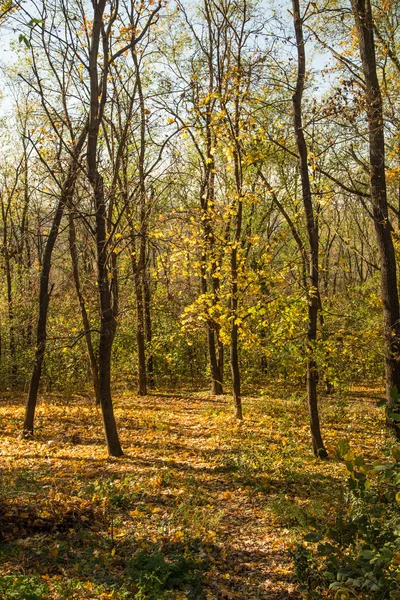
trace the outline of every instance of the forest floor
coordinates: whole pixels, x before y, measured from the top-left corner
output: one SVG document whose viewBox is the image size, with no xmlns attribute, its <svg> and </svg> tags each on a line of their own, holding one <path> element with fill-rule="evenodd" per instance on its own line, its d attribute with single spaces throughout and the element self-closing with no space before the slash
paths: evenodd
<svg viewBox="0 0 400 600">
<path fill-rule="evenodd" d="M 304 392 L 269 386 L 256 397 L 243 397 L 245 420 L 239 425 L 232 420 L 231 397 L 212 398 L 206 393 L 155 393 L 143 398 L 125 394 L 115 398 L 116 414 L 125 455 L 113 460 L 106 454 L 100 413 L 87 398 L 76 396 L 67 399 L 50 395 L 42 398 L 37 410 L 35 439 L 27 442 L 18 437 L 23 418 L 23 398 L 4 397 L 0 402 L 0 599 L 131 599 L 191 598 L 249 600 L 254 599 L 298 599 L 290 554 L 307 532 L 327 527 L 343 509 L 343 492 L 347 475 L 343 463 L 336 460 L 317 461 L 310 451 L 308 417 Z M 323 431 L 327 444 L 335 444 L 342 439 L 350 439 L 355 450 L 373 456 L 386 441 L 383 410 L 376 407 L 379 390 L 359 388 L 335 398 L 321 400 Z"/>
</svg>

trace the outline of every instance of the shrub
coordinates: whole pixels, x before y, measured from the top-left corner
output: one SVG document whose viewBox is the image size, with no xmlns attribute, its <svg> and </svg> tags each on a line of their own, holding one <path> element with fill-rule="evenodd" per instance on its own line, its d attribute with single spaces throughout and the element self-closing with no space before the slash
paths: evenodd
<svg viewBox="0 0 400 600">
<path fill-rule="evenodd" d="M 349 474 L 346 512 L 344 517 L 338 517 L 335 527 L 324 532 L 314 532 L 305 536 L 305 541 L 316 545 L 312 555 L 307 554 L 308 548 L 298 549 L 294 559 L 297 579 L 309 597 L 319 597 L 318 589 L 330 587 L 336 600 L 345 600 L 357 594 L 362 594 L 361 598 L 379 600 L 400 598 L 400 449 L 398 445 L 392 447 L 390 457 L 383 462 L 370 463 L 362 456 L 356 456 L 346 441 L 342 441 L 334 450 L 337 457 L 344 460 Z"/>
</svg>

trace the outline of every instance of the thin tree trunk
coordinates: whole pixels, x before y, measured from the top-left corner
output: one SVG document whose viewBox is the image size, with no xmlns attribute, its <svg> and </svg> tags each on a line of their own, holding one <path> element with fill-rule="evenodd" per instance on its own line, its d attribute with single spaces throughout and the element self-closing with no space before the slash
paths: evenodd
<svg viewBox="0 0 400 600">
<path fill-rule="evenodd" d="M 201 219 L 202 231 L 201 260 L 201 291 L 204 296 L 209 297 L 210 285 L 210 279 L 213 285 L 215 271 L 214 250 L 215 240 L 212 222 L 215 204 L 215 162 L 214 158 L 215 146 L 215 134 L 213 126 L 213 116 L 215 104 L 214 94 L 215 90 L 215 63 L 214 59 L 216 47 L 213 31 L 213 17 L 210 3 L 205 0 L 202 7 L 207 24 L 207 41 L 202 48 L 207 64 L 208 69 L 207 73 L 208 79 L 207 83 L 208 97 L 202 117 L 204 121 L 205 141 L 205 151 L 200 153 L 204 168 L 204 175 L 200 188 L 200 205 L 202 213 Z M 211 379 L 211 395 L 217 395 L 223 394 L 221 372 L 218 362 L 218 325 L 209 313 L 206 322 L 206 329 L 208 360 Z M 216 300 L 214 285 L 211 303 L 215 306 Z"/>
<path fill-rule="evenodd" d="M 24 157 L 24 179 L 23 183 L 24 193 L 24 201 L 21 222 L 20 245 L 18 253 L 18 260 L 19 264 L 21 288 L 22 288 L 22 270 L 24 262 L 24 249 L 25 247 L 26 255 L 25 266 L 28 273 L 29 273 L 27 285 L 27 289 L 32 289 L 32 281 L 30 271 L 32 265 L 31 254 L 31 250 L 28 231 L 29 231 L 28 213 L 29 205 L 29 164 L 27 150 L 27 143 L 25 138 L 26 132 L 26 126 L 24 129 L 23 147 Z M 24 329 L 24 336 L 27 348 L 31 347 L 32 343 L 32 335 L 33 331 L 32 322 L 32 314 L 30 320 Z"/>
<path fill-rule="evenodd" d="M 218 323 L 214 322 L 214 326 L 217 357 L 217 365 L 219 377 L 220 386 L 219 390 L 221 395 L 223 393 L 224 373 L 224 345 L 220 337 L 220 331 L 221 327 Z M 217 265 L 214 261 L 212 275 L 213 295 L 213 299 L 214 303 L 217 303 L 219 299 L 220 281 L 219 277 L 217 274 Z"/>
<path fill-rule="evenodd" d="M 16 378 L 17 374 L 16 355 L 15 329 L 14 326 L 14 313 L 12 291 L 12 279 L 11 266 L 8 251 L 6 253 L 6 268 L 7 290 L 8 315 L 9 323 L 9 344 L 11 363 L 11 371 L 12 383 L 15 383 Z"/>
<path fill-rule="evenodd" d="M 134 272 L 134 276 L 136 296 L 137 318 L 137 338 L 138 360 L 138 386 L 137 393 L 142 396 L 147 394 L 146 354 L 145 341 L 144 287 L 144 282 L 146 258 L 146 237 L 147 229 L 146 222 L 147 218 L 146 211 L 146 178 L 144 160 L 145 162 L 146 140 L 146 112 L 140 72 L 139 63 L 136 51 L 132 48 L 132 56 L 135 67 L 140 111 L 140 138 L 139 161 L 139 214 L 140 224 L 137 265 Z"/>
<path fill-rule="evenodd" d="M 81 290 L 79 268 L 78 258 L 76 246 L 76 232 L 73 212 L 70 208 L 69 219 L 69 247 L 71 259 L 74 283 L 77 296 L 80 308 L 85 337 L 89 359 L 92 379 L 95 396 L 96 405 L 100 405 L 99 382 L 97 361 L 92 341 L 90 322 L 89 321 L 85 300 Z"/>
<path fill-rule="evenodd" d="M 140 256 L 141 252 L 139 249 L 139 263 L 136 259 L 135 240 L 133 232 L 132 234 L 132 243 L 131 262 L 134 281 L 136 300 L 136 335 L 138 358 L 138 370 L 137 393 L 140 396 L 147 395 L 146 359 L 145 346 L 145 332 L 144 309 L 144 303 L 142 281 L 142 272 L 140 266 L 141 260 Z M 133 230 L 133 223 L 131 226 L 132 232 Z"/>
<path fill-rule="evenodd" d="M 235 417 L 240 420 L 243 418 L 241 396 L 241 384 L 238 351 L 238 326 L 236 322 L 236 317 L 238 305 L 238 297 L 237 299 L 238 288 L 237 283 L 233 283 L 231 287 L 231 313 L 233 317 L 231 332 L 230 358 L 232 379 L 233 395 L 235 413 Z M 237 252 L 233 249 L 231 256 L 231 273 L 233 278 L 237 272 Z"/>
<path fill-rule="evenodd" d="M 152 338 L 152 329 L 151 306 L 151 298 L 150 277 L 147 264 L 145 268 L 143 276 L 144 288 L 144 302 L 145 324 L 145 332 L 147 355 L 147 361 L 146 365 L 147 373 L 147 383 L 149 388 L 154 388 L 155 383 L 154 378 L 154 361 L 151 348 Z"/>
<path fill-rule="evenodd" d="M 243 200 L 242 177 L 240 149 L 238 143 L 240 130 L 239 81 L 239 77 L 236 85 L 235 102 L 235 119 L 234 134 L 235 138 L 234 163 L 235 183 L 236 187 L 237 203 L 236 221 L 235 225 L 234 238 L 231 250 L 231 320 L 231 331 L 230 358 L 235 416 L 239 420 L 243 419 L 241 392 L 241 381 L 239 364 L 238 341 L 239 334 L 238 317 L 238 251 L 241 237 L 243 213 Z M 238 59 L 238 73 L 240 74 L 241 66 L 240 53 Z"/>
<path fill-rule="evenodd" d="M 319 243 L 318 224 L 314 215 L 308 167 L 308 152 L 303 130 L 302 117 L 302 100 L 306 70 L 305 47 L 303 35 L 302 20 L 300 14 L 299 0 L 293 0 L 293 14 L 298 56 L 298 67 L 296 89 L 293 96 L 294 124 L 296 139 L 300 160 L 300 169 L 303 203 L 305 211 L 310 253 L 309 258 L 308 317 L 307 346 L 308 353 L 307 368 L 307 388 L 312 444 L 315 456 L 325 458 L 327 454 L 322 439 L 318 408 L 317 387 L 318 377 L 317 366 L 314 355 L 314 348 L 317 337 L 317 330 L 319 299 L 319 272 L 318 265 Z"/>
<path fill-rule="evenodd" d="M 222 394 L 222 384 L 220 380 L 220 373 L 217 359 L 215 337 L 214 322 L 210 317 L 206 323 L 207 343 L 209 364 L 211 375 L 211 395 L 218 395 Z M 203 295 L 208 294 L 208 288 L 206 270 L 206 255 L 204 249 L 202 254 L 201 277 L 201 290 Z"/>
<path fill-rule="evenodd" d="M 385 168 L 385 147 L 383 113 L 381 92 L 377 72 L 372 14 L 370 0 L 351 0 L 353 14 L 358 36 L 359 47 L 365 83 L 367 116 L 369 132 L 370 158 L 370 176 L 371 196 L 374 224 L 379 250 L 381 266 L 381 290 L 384 312 L 384 328 L 386 343 L 385 363 L 386 371 L 387 406 L 388 406 L 387 423 L 395 432 L 397 439 L 400 439 L 400 425 L 390 418 L 390 412 L 395 403 L 391 395 L 394 386 L 400 393 L 400 315 L 397 283 L 396 260 L 388 214 Z"/>
<path fill-rule="evenodd" d="M 231 369 L 235 417 L 239 420 L 243 419 L 241 391 L 241 381 L 239 364 L 238 341 L 239 336 L 238 325 L 238 308 L 239 304 L 238 295 L 238 250 L 240 242 L 242 226 L 243 212 L 242 181 L 240 151 L 237 144 L 234 153 L 234 167 L 237 198 L 237 204 L 236 223 L 233 242 L 231 250 L 231 262 L 230 266 L 231 286 L 231 320 L 230 361 Z M 235 145 L 239 137 L 239 90 L 237 88 L 235 102 Z"/>
<path fill-rule="evenodd" d="M 8 315 L 9 329 L 9 345 L 11 364 L 11 377 L 12 383 L 15 383 L 17 373 L 16 356 L 16 346 L 15 337 L 14 316 L 13 297 L 12 288 L 12 274 L 10 257 L 7 245 L 7 239 L 4 243 L 5 253 L 5 266 L 6 272 L 7 294 Z M 7 227 L 6 222 L 3 222 L 4 230 L 5 232 Z"/>
<path fill-rule="evenodd" d="M 7 205 L 5 207 L 4 198 L 1 199 L 1 203 L 3 226 L 3 243 L 6 278 L 7 299 L 8 315 L 9 337 L 9 347 L 11 363 L 11 379 L 13 384 L 17 375 L 16 354 L 15 329 L 14 324 L 13 290 L 12 283 L 12 269 L 8 235 L 9 215 L 11 205 L 12 195 L 8 199 Z"/>
<path fill-rule="evenodd" d="M 67 204 L 71 201 L 74 191 L 77 174 L 77 162 L 87 136 L 87 128 L 81 134 L 71 157 L 67 175 L 63 185 L 56 209 L 51 228 L 43 253 L 40 276 L 39 299 L 39 310 L 36 333 L 36 347 L 33 367 L 25 410 L 25 416 L 22 435 L 26 438 L 32 437 L 34 429 L 34 419 L 41 376 L 46 347 L 47 335 L 47 321 L 50 298 L 53 286 L 50 286 L 51 259 L 55 243 L 58 236 L 60 224 Z"/>
<path fill-rule="evenodd" d="M 220 328 L 218 325 L 216 329 L 217 343 L 217 359 L 219 376 L 219 380 L 221 383 L 221 393 L 223 393 L 223 388 L 222 388 L 224 381 L 224 346 L 223 342 L 219 339 L 219 332 Z"/>
</svg>

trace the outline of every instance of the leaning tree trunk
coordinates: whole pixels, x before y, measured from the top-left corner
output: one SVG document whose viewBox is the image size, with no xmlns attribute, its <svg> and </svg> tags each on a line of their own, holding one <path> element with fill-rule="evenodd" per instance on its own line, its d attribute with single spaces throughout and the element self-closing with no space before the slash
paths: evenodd
<svg viewBox="0 0 400 600">
<path fill-rule="evenodd" d="M 373 21 L 370 0 L 351 0 L 353 14 L 356 27 L 365 83 L 366 105 L 369 134 L 370 156 L 370 183 L 374 225 L 379 251 L 381 267 L 381 291 L 384 313 L 384 328 L 386 344 L 385 360 L 386 372 L 387 404 L 387 423 L 395 432 L 397 439 L 400 439 L 400 425 L 391 419 L 390 412 L 396 402 L 391 395 L 394 386 L 400 393 L 400 315 L 397 283 L 396 260 L 388 214 L 385 168 L 385 148 L 382 98 L 377 73 L 373 27 Z"/>
<path fill-rule="evenodd" d="M 303 203 L 305 212 L 309 244 L 309 275 L 308 298 L 308 320 L 307 343 L 308 356 L 307 363 L 307 388 L 312 444 L 315 456 L 325 458 L 327 454 L 323 442 L 320 427 L 317 393 L 317 383 L 318 379 L 317 366 L 314 355 L 314 348 L 317 337 L 317 331 L 319 300 L 319 270 L 318 265 L 319 243 L 318 224 L 314 214 L 308 166 L 308 151 L 303 130 L 302 117 L 302 100 L 306 70 L 305 45 L 303 34 L 302 20 L 300 14 L 299 0 L 293 0 L 293 14 L 298 56 L 298 66 L 296 88 L 293 98 L 294 126 L 299 157 Z"/>
<path fill-rule="evenodd" d="M 87 127 L 81 134 L 71 157 L 67 175 L 63 185 L 49 235 L 44 249 L 41 268 L 39 294 L 39 310 L 36 333 L 36 347 L 33 367 L 25 410 L 25 416 L 22 436 L 28 438 L 33 436 L 35 411 L 47 341 L 47 323 L 48 311 L 52 287 L 50 283 L 51 260 L 54 247 L 58 235 L 61 222 L 66 207 L 73 197 L 78 170 L 78 160 L 87 136 Z"/>
</svg>

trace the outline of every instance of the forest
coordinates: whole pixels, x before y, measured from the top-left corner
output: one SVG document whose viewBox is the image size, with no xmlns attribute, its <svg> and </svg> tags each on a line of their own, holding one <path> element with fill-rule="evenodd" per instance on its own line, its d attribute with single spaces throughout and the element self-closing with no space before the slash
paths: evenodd
<svg viewBox="0 0 400 600">
<path fill-rule="evenodd" d="M 0 0 L 0 600 L 326 599 L 400 599 L 400 3 L 391 0 Z"/>
</svg>

